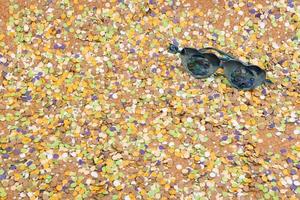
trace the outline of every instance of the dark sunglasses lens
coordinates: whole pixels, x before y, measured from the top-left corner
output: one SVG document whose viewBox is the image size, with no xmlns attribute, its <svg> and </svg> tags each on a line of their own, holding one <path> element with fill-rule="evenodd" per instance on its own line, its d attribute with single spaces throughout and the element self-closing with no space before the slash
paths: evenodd
<svg viewBox="0 0 300 200">
<path fill-rule="evenodd" d="M 240 89 L 251 89 L 255 84 L 255 76 L 252 71 L 248 69 L 245 67 L 241 67 L 236 69 L 232 72 L 230 79 L 233 84 Z"/>
<path fill-rule="evenodd" d="M 204 76 L 209 74 L 209 72 L 210 64 L 208 60 L 204 58 L 193 58 L 189 63 L 188 61 L 187 67 L 190 72 L 194 75 L 199 76 Z"/>
</svg>

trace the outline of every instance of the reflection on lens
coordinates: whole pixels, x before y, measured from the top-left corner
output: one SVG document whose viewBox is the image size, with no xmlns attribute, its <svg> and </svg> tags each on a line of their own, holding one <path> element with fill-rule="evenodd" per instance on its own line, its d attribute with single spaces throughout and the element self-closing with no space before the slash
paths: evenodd
<svg viewBox="0 0 300 200">
<path fill-rule="evenodd" d="M 188 63 L 188 65 L 187 65 L 190 72 L 195 75 L 206 75 L 210 72 L 207 70 L 211 67 L 210 66 L 209 62 L 205 59 L 197 59 L 193 61 Z"/>
<path fill-rule="evenodd" d="M 243 89 L 246 88 L 252 88 L 250 87 L 254 86 L 255 80 L 253 77 L 254 75 L 252 71 L 245 68 L 237 68 L 231 75 L 231 82 L 239 88 Z"/>
</svg>

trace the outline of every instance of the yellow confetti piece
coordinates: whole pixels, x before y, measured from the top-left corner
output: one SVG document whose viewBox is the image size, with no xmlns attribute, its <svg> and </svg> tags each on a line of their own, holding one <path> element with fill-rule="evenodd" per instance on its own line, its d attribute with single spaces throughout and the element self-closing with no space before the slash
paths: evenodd
<svg viewBox="0 0 300 200">
<path fill-rule="evenodd" d="M 176 190 L 172 189 L 170 191 L 169 189 L 169 194 L 174 195 L 177 193 Z"/>
<path fill-rule="evenodd" d="M 248 106 L 244 104 L 240 106 L 241 111 L 247 111 L 248 110 Z"/>
<path fill-rule="evenodd" d="M 56 190 L 61 191 L 62 190 L 62 186 L 61 185 L 57 185 L 56 188 Z"/>
<path fill-rule="evenodd" d="M 200 158 L 197 154 L 194 158 L 195 161 L 199 161 L 200 159 Z"/>
<path fill-rule="evenodd" d="M 250 125 L 256 125 L 256 120 L 252 118 L 249 120 Z"/>
<path fill-rule="evenodd" d="M 190 179 L 194 179 L 196 177 L 195 174 L 189 174 L 188 177 Z"/>
</svg>

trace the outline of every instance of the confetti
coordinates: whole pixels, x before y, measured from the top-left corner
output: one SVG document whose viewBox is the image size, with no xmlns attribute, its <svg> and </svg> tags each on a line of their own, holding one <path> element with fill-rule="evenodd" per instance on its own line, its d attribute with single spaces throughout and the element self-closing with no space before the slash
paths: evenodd
<svg viewBox="0 0 300 200">
<path fill-rule="evenodd" d="M 298 1 L 229 1 L 225 3 L 209 1 L 143 1 L 104 1 L 100 4 L 93 1 L 63 0 L 39 2 L 31 2 L 12 0 L 0 3 L 0 60 L 0 199 L 103 199 L 188 199 L 231 199 L 243 197 L 247 199 L 299 199 L 300 191 L 299 171 L 300 167 L 299 73 L 300 5 Z M 206 79 L 195 79 L 183 71 L 180 59 L 166 51 L 170 43 L 186 47 L 201 48 L 211 46 L 228 52 L 248 63 L 254 63 L 268 72 L 267 77 L 273 81 L 274 85 L 262 85 L 252 91 L 239 91 L 229 86 L 220 69 L 212 76 Z"/>
</svg>

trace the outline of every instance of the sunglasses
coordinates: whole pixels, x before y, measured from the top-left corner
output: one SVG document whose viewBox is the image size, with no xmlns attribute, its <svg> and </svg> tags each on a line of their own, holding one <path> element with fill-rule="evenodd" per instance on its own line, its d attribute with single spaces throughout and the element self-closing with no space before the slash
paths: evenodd
<svg viewBox="0 0 300 200">
<path fill-rule="evenodd" d="M 263 84 L 272 84 L 272 80 L 266 79 L 266 71 L 255 65 L 245 63 L 231 55 L 228 54 L 220 50 L 210 47 L 200 49 L 190 48 L 184 48 L 179 51 L 179 47 L 171 43 L 168 49 L 168 52 L 175 54 L 179 53 L 183 65 L 185 69 L 189 74 L 198 79 L 206 78 L 210 76 L 216 72 L 218 68 L 224 68 L 224 75 L 232 86 L 238 89 L 243 90 L 251 90 Z M 211 51 L 217 52 L 220 56 L 213 53 Z"/>
</svg>

